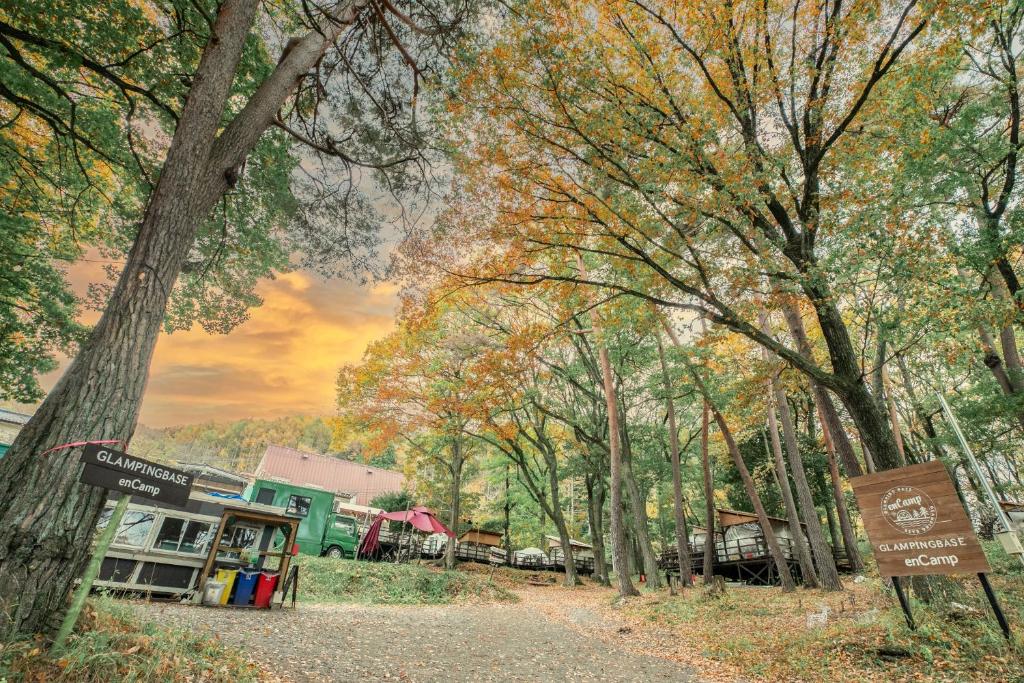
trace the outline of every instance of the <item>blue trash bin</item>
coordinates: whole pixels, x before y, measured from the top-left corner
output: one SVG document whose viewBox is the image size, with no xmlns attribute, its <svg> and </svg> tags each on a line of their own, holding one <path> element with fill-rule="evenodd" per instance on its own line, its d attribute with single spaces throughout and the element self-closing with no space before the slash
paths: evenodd
<svg viewBox="0 0 1024 683">
<path fill-rule="evenodd" d="M 241 569 L 237 575 L 235 593 L 233 604 L 242 606 L 249 605 L 260 574 L 259 570 L 253 569 Z"/>
</svg>

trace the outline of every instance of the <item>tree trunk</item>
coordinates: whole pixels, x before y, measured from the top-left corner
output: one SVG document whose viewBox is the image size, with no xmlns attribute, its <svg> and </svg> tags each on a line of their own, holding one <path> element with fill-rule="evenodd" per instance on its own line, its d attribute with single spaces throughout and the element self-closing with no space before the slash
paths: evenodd
<svg viewBox="0 0 1024 683">
<path fill-rule="evenodd" d="M 793 532 L 793 542 L 800 565 L 805 587 L 814 588 L 819 587 L 819 581 L 807 541 L 801 530 L 800 518 L 790 485 L 786 466 L 779 434 L 773 400 L 770 395 L 767 402 L 768 428 L 774 463 L 774 467 L 781 492 L 788 522 Z"/>
<path fill-rule="evenodd" d="M 789 412 L 789 408 L 784 391 L 773 380 L 773 387 L 782 428 L 784 440 L 802 516 L 807 532 L 810 546 L 822 588 L 828 591 L 842 590 L 833 555 L 824 538 L 819 518 L 809 486 Z"/>
<path fill-rule="evenodd" d="M 704 547 L 703 570 L 703 583 L 710 586 L 713 582 L 713 572 L 716 548 L 715 543 L 715 526 L 716 528 L 713 482 L 710 465 L 708 444 L 709 438 L 709 427 L 710 409 L 708 401 L 704 399 L 702 409 L 701 438 L 701 453 L 703 486 L 705 501 L 706 527 L 707 525 Z"/>
<path fill-rule="evenodd" d="M 632 468 L 631 450 L 623 410 L 622 440 L 623 446 L 622 469 L 623 479 L 627 489 L 630 508 L 634 522 L 635 537 L 643 562 L 643 567 L 648 587 L 657 588 L 661 587 L 657 558 L 654 553 L 649 531 L 649 520 L 646 508 L 646 497 L 641 492 Z"/>
<path fill-rule="evenodd" d="M 606 345 L 598 340 L 598 353 L 607 413 L 610 463 L 611 517 L 611 528 L 613 563 L 616 571 L 620 597 L 640 595 L 630 580 L 626 556 L 627 551 L 622 513 L 622 459 L 619 440 L 620 434 L 618 419 L 617 401 L 611 365 Z M 586 278 L 586 267 L 581 254 L 577 252 L 577 265 L 582 277 Z M 596 334 L 600 331 L 596 313 L 591 309 L 590 315 L 592 328 Z"/>
<path fill-rule="evenodd" d="M 503 543 L 506 555 L 506 564 L 511 565 L 513 551 L 510 533 L 510 515 L 511 511 L 509 465 L 506 463 L 504 489 L 505 487 L 505 497 L 503 509 L 504 513 L 503 532 Z"/>
<path fill-rule="evenodd" d="M 605 347 L 602 343 L 599 348 L 599 360 L 602 372 L 609 426 L 608 432 L 610 460 L 611 518 L 611 528 L 613 560 L 616 571 L 620 597 L 640 595 L 632 583 L 629 574 L 623 515 L 622 486 L 623 479 L 622 470 L 622 461 L 619 442 L 620 436 L 616 395 L 609 356 Z"/>
<path fill-rule="evenodd" d="M 445 565 L 446 569 L 454 569 L 456 562 L 456 554 L 457 538 L 459 531 L 461 509 L 461 478 L 464 460 L 462 450 L 461 436 L 456 435 L 452 444 L 452 479 L 451 488 L 452 502 L 449 529 L 456 534 L 456 538 L 450 538 L 446 546 Z"/>
<path fill-rule="evenodd" d="M 821 420 L 823 427 L 830 430 L 836 452 L 843 464 L 849 477 L 862 476 L 863 472 L 829 392 L 811 377 L 810 382 L 814 401 L 819 411 L 823 416 Z M 792 304 L 783 306 L 784 318 L 800 354 L 813 362 L 813 351 L 799 312 Z"/>
<path fill-rule="evenodd" d="M 198 228 L 227 186 L 221 169 L 208 163 L 235 70 L 258 5 L 254 0 L 226 0 L 216 18 L 211 39 L 204 51 L 159 178 L 123 270 L 102 317 L 63 376 L 15 440 L 0 466 L 0 632 L 7 638 L 53 629 L 60 623 L 68 594 L 87 558 L 97 520 L 107 491 L 78 483 L 80 469 L 76 450 L 44 451 L 59 444 L 83 440 L 116 439 L 127 442 L 135 430 L 139 405 L 148 377 L 148 369 L 169 296 Z"/>
<path fill-rule="evenodd" d="M 603 534 L 604 487 L 599 478 L 593 474 L 587 472 L 586 481 L 588 500 L 588 515 L 591 531 L 590 537 L 595 557 L 595 573 L 600 584 L 606 586 L 610 586 L 609 574 L 607 565 Z"/>
<path fill-rule="evenodd" d="M 740 476 L 747 494 L 754 508 L 772 559 L 775 561 L 783 591 L 788 592 L 794 591 L 796 587 L 785 556 L 780 547 L 753 480 L 728 427 L 722 415 L 714 406 L 710 405 L 711 411 L 726 443 L 728 451 Z"/>
<path fill-rule="evenodd" d="M 655 334 L 664 385 L 666 393 L 666 408 L 669 433 L 670 455 L 673 483 L 673 505 L 676 529 L 675 534 L 680 579 L 683 586 L 692 586 L 692 569 L 682 492 L 680 454 L 672 385 L 670 379 L 663 346 L 659 335 Z"/>
<path fill-rule="evenodd" d="M 830 429 L 822 418 L 822 430 L 825 443 L 833 495 L 835 500 L 836 509 L 843 540 L 843 545 L 854 572 L 862 572 L 864 565 L 857 545 L 855 532 L 851 520 L 849 510 L 843 490 Z M 818 406 L 819 418 L 822 414 L 822 408 Z"/>
</svg>

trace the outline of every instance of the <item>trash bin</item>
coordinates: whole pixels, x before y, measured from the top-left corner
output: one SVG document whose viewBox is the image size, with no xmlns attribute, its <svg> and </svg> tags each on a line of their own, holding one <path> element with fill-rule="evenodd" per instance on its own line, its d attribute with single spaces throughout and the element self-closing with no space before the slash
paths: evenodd
<svg viewBox="0 0 1024 683">
<path fill-rule="evenodd" d="M 216 581 L 224 583 L 224 586 L 220 600 L 220 604 L 227 605 L 233 587 L 238 573 L 238 569 L 219 569 L 216 573 Z"/>
<path fill-rule="evenodd" d="M 203 604 L 212 605 L 220 604 L 221 598 L 225 587 L 223 582 L 214 580 L 208 580 L 205 587 Z"/>
<path fill-rule="evenodd" d="M 260 575 L 260 571 L 254 570 L 243 569 L 238 572 L 236 583 L 235 595 L 233 600 L 233 604 L 243 606 L 248 605 Z"/>
<path fill-rule="evenodd" d="M 269 572 L 261 572 L 256 590 L 256 594 L 254 604 L 257 608 L 269 608 L 271 600 L 279 578 L 279 572 L 273 571 Z"/>
</svg>

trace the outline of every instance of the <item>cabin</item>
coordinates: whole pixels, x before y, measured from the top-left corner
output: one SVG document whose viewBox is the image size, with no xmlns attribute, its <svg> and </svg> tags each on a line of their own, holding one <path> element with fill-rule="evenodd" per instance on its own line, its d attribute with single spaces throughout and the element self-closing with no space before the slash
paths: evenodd
<svg viewBox="0 0 1024 683">
<path fill-rule="evenodd" d="M 515 568 L 524 569 L 553 569 L 553 564 L 547 554 L 539 548 L 533 547 L 529 547 L 513 552 L 511 566 Z"/>
<path fill-rule="evenodd" d="M 595 559 L 592 545 L 570 538 L 570 545 L 576 570 L 581 574 L 592 575 L 595 570 Z M 558 536 L 545 535 L 548 555 L 554 567 L 565 571 L 565 562 L 561 540 Z"/>
<path fill-rule="evenodd" d="M 776 585 L 778 581 L 778 572 L 756 515 L 752 513 L 727 509 L 716 509 L 720 531 L 714 532 L 715 542 L 714 573 L 728 579 L 756 585 Z M 794 532 L 785 518 L 769 517 L 769 521 L 790 570 L 796 580 L 800 580 L 800 567 L 793 547 Z M 693 573 L 703 573 L 704 545 L 708 530 L 702 527 L 694 527 L 689 536 Z M 676 548 L 674 543 L 663 552 L 658 565 L 669 574 L 678 573 L 678 556 Z M 806 532 L 801 523 L 801 534 Z"/>
<path fill-rule="evenodd" d="M 111 545 L 103 559 L 95 586 L 120 592 L 141 593 L 158 597 L 174 598 L 193 593 L 205 580 L 204 567 L 216 565 L 242 565 L 246 557 L 252 557 L 258 569 L 280 569 L 285 562 L 280 558 L 268 565 L 279 529 L 297 529 L 299 519 L 288 515 L 280 508 L 248 502 L 236 496 L 206 493 L 193 490 L 184 506 L 171 505 L 137 497 L 131 499 Z M 105 528 L 111 519 L 115 503 L 121 494 L 112 491 L 98 522 L 98 528 Z M 231 553 L 215 552 L 215 541 L 219 537 L 230 543 Z M 284 535 L 294 538 L 294 533 Z"/>
<path fill-rule="evenodd" d="M 470 528 L 459 535 L 455 553 L 457 559 L 488 564 L 492 563 L 492 549 L 500 547 L 502 534 L 478 528 Z"/>
<path fill-rule="evenodd" d="M 320 455 L 282 446 L 268 445 L 256 469 L 254 478 L 272 481 L 277 481 L 299 486 L 324 489 L 335 495 L 337 500 L 362 506 L 369 506 L 371 500 L 380 494 L 401 492 L 405 486 L 405 477 L 402 473 L 367 465 L 359 462 Z"/>
</svg>

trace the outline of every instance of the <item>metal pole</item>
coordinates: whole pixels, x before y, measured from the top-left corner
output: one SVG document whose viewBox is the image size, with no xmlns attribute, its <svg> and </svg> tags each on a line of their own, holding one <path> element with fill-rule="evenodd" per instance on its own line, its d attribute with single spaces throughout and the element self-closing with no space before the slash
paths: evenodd
<svg viewBox="0 0 1024 683">
<path fill-rule="evenodd" d="M 983 474 L 971 449 L 959 426 L 958 422 L 950 407 L 941 393 L 937 392 L 936 395 L 950 424 L 975 472 L 978 479 L 988 496 L 997 516 L 1005 531 L 1009 532 L 1013 531 L 1009 521 L 988 481 Z M 1024 556 L 1018 556 L 1019 561 L 1024 565 Z"/>
<path fill-rule="evenodd" d="M 52 645 L 52 652 L 59 652 L 63 647 L 67 638 L 73 629 L 91 591 L 92 586 L 98 574 L 103 560 L 115 536 L 128 505 L 131 495 L 122 493 L 107 524 L 97 542 L 73 599 L 72 604 L 63 621 Z"/>
<path fill-rule="evenodd" d="M 983 572 L 977 574 L 977 575 L 992 609 L 1007 641 L 1011 638 L 1010 627 L 993 591 L 985 573 Z"/>
<path fill-rule="evenodd" d="M 899 577 L 893 576 L 891 578 L 896 593 L 904 613 L 907 624 L 911 630 L 916 630 L 916 625 L 912 615 L 910 605 L 900 583 Z"/>
</svg>

